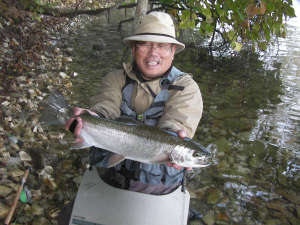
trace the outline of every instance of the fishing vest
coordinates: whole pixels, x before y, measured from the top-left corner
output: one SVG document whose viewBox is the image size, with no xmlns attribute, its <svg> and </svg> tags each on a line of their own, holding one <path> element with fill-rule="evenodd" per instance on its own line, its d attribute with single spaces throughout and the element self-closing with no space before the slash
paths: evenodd
<svg viewBox="0 0 300 225">
<path fill-rule="evenodd" d="M 120 109 L 121 109 L 121 114 L 137 120 L 141 121 L 147 125 L 154 126 L 157 124 L 158 120 L 162 115 L 164 110 L 165 104 L 169 98 L 169 90 L 176 90 L 180 91 L 184 89 L 184 87 L 180 86 L 173 85 L 172 83 L 180 77 L 185 74 L 173 66 L 171 70 L 168 75 L 163 77 L 160 82 L 162 90 L 156 95 L 152 90 L 149 85 L 145 84 L 152 96 L 153 96 L 154 100 L 150 106 L 145 112 L 141 114 L 137 114 L 132 108 L 131 103 L 132 96 L 135 84 L 135 81 L 126 76 L 126 83 L 123 89 L 122 94 L 123 98 Z"/>
<path fill-rule="evenodd" d="M 165 104 L 169 98 L 169 90 L 174 90 L 181 91 L 185 88 L 181 86 L 172 85 L 176 80 L 185 74 L 173 66 L 170 72 L 165 76 L 161 79 L 160 84 L 162 89 L 156 96 L 153 92 L 149 86 L 148 87 L 151 94 L 154 98 L 153 102 L 147 110 L 142 114 L 138 114 L 132 109 L 131 102 L 132 97 L 135 84 L 136 81 L 134 81 L 128 78 L 122 92 L 123 98 L 120 109 L 121 109 L 121 115 L 129 117 L 133 119 L 141 121 L 147 125 L 156 126 L 160 117 L 163 115 Z M 181 183 L 184 175 L 183 170 L 179 170 L 172 167 L 167 166 L 164 164 L 147 164 L 134 161 L 130 160 L 125 160 L 124 162 L 116 166 L 116 170 L 120 170 L 125 167 L 127 172 L 127 175 L 132 178 L 146 184 L 161 185 L 165 185 L 167 186 Z"/>
</svg>

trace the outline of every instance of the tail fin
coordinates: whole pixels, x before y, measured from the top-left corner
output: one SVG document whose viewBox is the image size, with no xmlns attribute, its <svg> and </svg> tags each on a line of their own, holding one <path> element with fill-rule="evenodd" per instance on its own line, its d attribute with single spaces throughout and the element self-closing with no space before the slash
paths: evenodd
<svg viewBox="0 0 300 225">
<path fill-rule="evenodd" d="M 58 91 L 56 90 L 50 94 L 46 101 L 42 103 L 42 107 L 43 109 L 41 113 L 42 115 L 39 122 L 43 122 L 49 125 L 61 125 L 65 124 L 67 119 L 70 117 L 71 109 L 70 105 L 66 102 L 64 96 Z"/>
</svg>

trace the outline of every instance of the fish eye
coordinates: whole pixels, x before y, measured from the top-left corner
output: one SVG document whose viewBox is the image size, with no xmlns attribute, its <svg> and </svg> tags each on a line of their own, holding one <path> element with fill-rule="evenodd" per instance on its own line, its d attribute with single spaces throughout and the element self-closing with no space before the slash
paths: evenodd
<svg viewBox="0 0 300 225">
<path fill-rule="evenodd" d="M 193 155 L 195 157 L 201 157 L 202 156 L 200 152 L 194 152 Z"/>
</svg>

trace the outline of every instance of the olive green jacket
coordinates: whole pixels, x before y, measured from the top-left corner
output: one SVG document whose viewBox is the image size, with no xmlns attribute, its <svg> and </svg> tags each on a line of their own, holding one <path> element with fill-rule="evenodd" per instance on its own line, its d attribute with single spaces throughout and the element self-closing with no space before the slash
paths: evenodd
<svg viewBox="0 0 300 225">
<path fill-rule="evenodd" d="M 136 87 L 132 97 L 132 105 L 133 109 L 137 114 L 141 114 L 149 108 L 154 99 L 149 90 L 144 83 L 147 83 L 156 95 L 161 91 L 160 78 L 145 82 L 140 82 L 132 70 L 131 64 L 123 64 L 124 70 L 118 70 L 111 72 L 104 77 L 99 88 L 99 94 L 91 99 L 91 104 L 93 105 L 90 109 L 95 112 L 100 113 L 106 117 L 114 119 L 120 116 L 120 107 L 122 100 L 122 90 L 125 84 L 126 80 L 125 74 L 136 81 Z M 157 126 L 160 128 L 176 131 L 180 130 L 184 130 L 188 137 L 192 138 L 194 135 L 202 115 L 203 105 L 201 93 L 197 83 L 193 80 L 191 75 L 187 74 L 175 80 L 177 81 L 172 84 L 185 87 L 183 90 L 169 90 L 170 96 L 165 106 L 164 113 L 158 122 Z"/>
</svg>

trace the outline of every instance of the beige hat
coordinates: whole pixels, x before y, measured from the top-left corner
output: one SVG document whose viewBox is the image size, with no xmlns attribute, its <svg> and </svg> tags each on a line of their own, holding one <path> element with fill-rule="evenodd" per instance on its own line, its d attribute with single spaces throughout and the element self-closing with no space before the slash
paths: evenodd
<svg viewBox="0 0 300 225">
<path fill-rule="evenodd" d="M 175 33 L 175 27 L 172 19 L 170 15 L 166 13 L 162 12 L 154 11 L 144 16 L 141 22 L 136 29 L 133 35 L 125 38 L 123 40 L 124 43 L 129 44 L 133 41 L 146 41 L 164 43 L 172 43 L 177 46 L 176 53 L 180 52 L 185 48 L 184 44 L 176 40 Z"/>
</svg>

